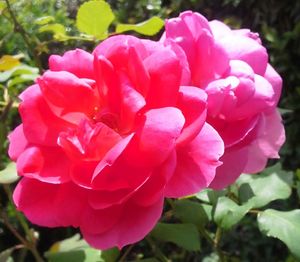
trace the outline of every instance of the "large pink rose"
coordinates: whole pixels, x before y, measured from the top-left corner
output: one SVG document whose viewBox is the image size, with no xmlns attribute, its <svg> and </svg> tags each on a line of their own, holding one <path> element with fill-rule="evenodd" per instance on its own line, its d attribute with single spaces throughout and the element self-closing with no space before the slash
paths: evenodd
<svg viewBox="0 0 300 262">
<path fill-rule="evenodd" d="M 208 98 L 208 113 L 207 120 L 219 133 L 224 141 L 225 147 L 225 152 L 221 160 L 224 164 L 217 169 L 217 174 L 210 186 L 216 189 L 220 189 L 234 182 L 242 172 L 253 173 L 261 171 L 266 165 L 268 158 L 278 158 L 278 152 L 285 139 L 284 129 L 281 118 L 276 108 L 281 93 L 282 79 L 268 63 L 268 57 L 266 49 L 262 46 L 258 34 L 254 33 L 247 29 L 233 30 L 220 21 L 209 22 L 200 14 L 189 11 L 183 13 L 178 17 L 166 21 L 166 30 L 161 40 L 165 45 L 170 47 L 178 45 L 185 54 L 182 60 L 188 59 L 188 69 L 191 73 L 190 85 L 194 85 L 206 91 Z"/>
<path fill-rule="evenodd" d="M 70 226 L 79 227 L 85 239 L 94 247 L 104 249 L 116 246 L 120 247 L 140 240 L 152 229 L 161 216 L 164 197 L 180 197 L 192 194 L 208 186 L 215 177 L 215 170 L 221 163 L 219 159 L 224 150 L 223 141 L 215 130 L 205 122 L 207 107 L 207 94 L 202 90 L 192 86 L 180 85 L 190 81 L 189 71 L 183 66 L 187 64 L 183 51 L 160 43 L 142 40 L 129 36 L 116 36 L 108 39 L 100 44 L 92 54 L 79 49 L 67 52 L 62 56 L 54 55 L 49 58 L 50 69 L 39 78 L 36 84 L 25 90 L 21 95 L 20 111 L 22 122 L 9 136 L 10 144 L 9 155 L 17 164 L 18 174 L 22 177 L 15 190 L 13 197 L 18 209 L 22 211 L 31 222 L 47 227 Z"/>
</svg>

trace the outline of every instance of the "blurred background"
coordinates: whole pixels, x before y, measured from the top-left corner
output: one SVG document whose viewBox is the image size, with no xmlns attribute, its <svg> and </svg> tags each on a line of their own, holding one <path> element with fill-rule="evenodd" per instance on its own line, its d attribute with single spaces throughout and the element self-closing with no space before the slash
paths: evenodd
<svg viewBox="0 0 300 262">
<path fill-rule="evenodd" d="M 125 0 L 108 0 L 118 22 L 136 24 L 157 15 L 163 19 L 174 17 L 184 10 L 198 11 L 210 20 L 216 19 L 221 20 L 233 28 L 249 28 L 253 31 L 259 33 L 264 46 L 268 49 L 270 62 L 283 78 L 283 93 L 279 104 L 286 128 L 287 140 L 281 151 L 281 163 L 284 170 L 292 172 L 297 186 L 300 179 L 300 0 L 143 0 L 139 1 Z M 0 170 L 5 168 L 8 162 L 7 151 L 8 143 L 6 138 L 8 133 L 20 123 L 17 108 L 17 95 L 32 82 L 39 72 L 47 69 L 48 58 L 50 54 L 61 54 L 66 51 L 77 47 L 91 51 L 98 41 L 82 36 L 76 27 L 76 16 L 78 9 L 85 1 L 73 0 L 9 0 L 10 7 L 13 12 L 13 17 L 7 7 L 7 1 L 0 0 L 0 57 L 5 55 L 14 56 L 16 64 L 21 62 L 22 67 L 19 71 L 12 72 L 12 64 L 6 68 L 0 68 Z M 261 235 L 253 217 L 249 216 L 222 237 L 221 247 L 230 255 L 230 261 L 295 261 L 290 255 L 285 245 L 275 239 Z M 15 235 L 7 227 L 5 219 L 9 220 L 17 231 L 22 231 L 9 195 L 15 184 L 5 184 L 0 190 L 0 208 L 3 216 L 0 221 L 0 252 L 16 246 L 19 242 Z M 212 251 L 208 245 L 203 244 L 200 252 L 191 252 L 187 253 L 177 246 L 171 243 L 162 245 L 162 251 L 172 261 L 219 261 L 218 258 L 209 255 Z M 73 229 L 47 229 L 34 226 L 35 232 L 39 234 L 37 248 L 41 255 L 57 241 L 73 236 L 77 231 Z M 280 210 L 288 210 L 300 207 L 297 191 L 287 200 L 271 204 Z M 129 251 L 128 260 L 139 260 L 139 253 L 146 257 L 152 252 L 147 244 L 142 242 Z M 34 261 L 33 257 L 29 252 L 21 251 L 12 256 L 17 261 Z M 3 251 L 0 256 L 0 262 L 7 261 L 9 256 L 3 256 Z M 155 40 L 160 38 L 161 30 L 157 35 L 147 37 Z M 50 20 L 52 27 L 44 27 Z M 49 21 L 45 21 L 44 17 L 51 17 Z M 66 32 L 70 37 L 64 38 Z M 17 26 L 14 20 L 18 22 Z"/>
</svg>

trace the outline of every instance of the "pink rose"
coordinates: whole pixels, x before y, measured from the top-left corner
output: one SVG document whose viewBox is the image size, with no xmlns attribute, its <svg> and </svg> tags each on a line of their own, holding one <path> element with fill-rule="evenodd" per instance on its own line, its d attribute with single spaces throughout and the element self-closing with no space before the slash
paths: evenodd
<svg viewBox="0 0 300 262">
<path fill-rule="evenodd" d="M 188 69 L 191 73 L 190 85 L 195 85 L 204 90 L 208 95 L 208 113 L 207 120 L 219 133 L 224 141 L 226 151 L 221 159 L 223 165 L 218 167 L 216 176 L 209 187 L 220 189 L 233 183 L 242 172 L 251 173 L 262 171 L 266 165 L 268 158 L 278 158 L 278 152 L 285 139 L 284 129 L 281 122 L 281 118 L 276 108 L 281 93 L 282 79 L 268 63 L 268 57 L 266 49 L 262 46 L 259 36 L 247 29 L 233 30 L 220 21 L 209 22 L 199 14 L 188 11 L 175 18 L 166 21 L 166 31 L 161 40 L 167 46 L 173 46 L 178 45 L 184 52 L 188 61 Z"/>
<path fill-rule="evenodd" d="M 108 39 L 100 44 L 95 50 L 93 55 L 79 49 L 67 52 L 63 56 L 53 55 L 49 59 L 50 69 L 39 78 L 36 84 L 25 90 L 20 97 L 22 101 L 19 109 L 23 123 L 12 132 L 9 137 L 10 142 L 9 155 L 17 164 L 18 173 L 22 177 L 15 190 L 13 197 L 18 209 L 22 211 L 30 221 L 38 225 L 51 227 L 66 226 L 79 227 L 85 239 L 94 247 L 104 249 L 116 246 L 120 248 L 143 238 L 154 226 L 161 216 L 164 197 L 181 197 L 195 193 L 209 185 L 215 176 L 215 170 L 222 163 L 218 160 L 223 153 L 223 142 L 217 132 L 206 121 L 207 94 L 197 87 L 180 85 L 190 80 L 189 70 L 185 69 L 184 52 L 180 49 L 166 47 L 160 43 L 138 39 L 130 36 L 116 36 Z"/>
</svg>

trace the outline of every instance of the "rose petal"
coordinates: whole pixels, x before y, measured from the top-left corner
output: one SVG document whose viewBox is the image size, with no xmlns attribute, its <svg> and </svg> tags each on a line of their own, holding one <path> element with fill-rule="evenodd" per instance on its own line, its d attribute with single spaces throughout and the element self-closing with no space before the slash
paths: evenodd
<svg viewBox="0 0 300 262">
<path fill-rule="evenodd" d="M 84 209 L 82 216 L 82 222 L 80 226 L 81 231 L 85 234 L 91 234 L 95 235 L 103 233 L 110 229 L 117 224 L 118 224 L 121 216 L 123 220 L 122 214 L 124 206 L 120 205 L 116 205 L 103 209 L 93 209 L 92 207 L 88 206 Z"/>
<path fill-rule="evenodd" d="M 219 39 L 226 36 L 230 35 L 232 32 L 232 31 L 227 25 L 220 21 L 216 20 L 211 20 L 213 21 L 209 21 L 209 25 L 213 33 L 215 39 Z"/>
<path fill-rule="evenodd" d="M 245 168 L 244 172 L 249 173 L 256 173 L 262 171 L 266 165 L 268 158 L 279 158 L 278 152 L 285 140 L 285 133 L 284 128 L 281 117 L 278 111 L 274 110 L 273 112 L 263 114 L 257 126 L 258 131 L 255 139 L 249 147 L 249 155 L 247 164 Z"/>
<path fill-rule="evenodd" d="M 76 49 L 76 50 L 67 51 L 63 56 L 55 55 L 51 55 L 49 59 L 49 67 L 51 71 L 67 71 L 75 75 L 80 78 L 86 78 L 95 79 L 93 65 L 93 55 L 85 51 L 80 49 Z"/>
<path fill-rule="evenodd" d="M 216 190 L 220 190 L 235 182 L 238 177 L 242 174 L 246 165 L 249 151 L 247 147 L 232 147 L 234 148 L 226 149 L 225 154 L 221 157 L 220 161 L 224 162 L 223 163 L 222 165 L 218 167 L 216 171 L 216 175 L 212 182 L 210 183 L 209 187 L 214 189 Z"/>
<path fill-rule="evenodd" d="M 31 146 L 26 149 L 19 157 L 17 160 L 17 170 L 19 175 L 24 176 L 30 178 L 34 178 L 40 181 L 49 183 L 54 184 L 59 184 L 67 182 L 70 180 L 70 166 L 71 164 L 69 160 L 60 148 L 56 147 L 46 147 L 38 146 L 40 147 Z"/>
<path fill-rule="evenodd" d="M 94 112 L 94 108 L 99 103 L 92 87 L 85 81 L 68 72 L 64 71 L 57 72 L 47 71 L 39 79 L 38 77 L 38 82 L 44 97 L 51 103 L 56 106 L 63 108 L 63 112 L 83 112 L 90 116 Z"/>
<path fill-rule="evenodd" d="M 56 185 L 45 183 L 34 179 L 26 178 L 22 178 L 19 182 L 14 192 L 13 197 L 14 202 L 19 210 L 22 211 L 31 222 L 41 226 L 52 227 L 71 226 L 78 227 L 80 223 L 82 211 L 84 207 L 86 195 L 85 191 L 81 189 L 72 183 L 67 183 Z"/>
<path fill-rule="evenodd" d="M 155 225 L 160 217 L 162 212 L 163 202 L 163 198 L 162 198 L 152 205 L 144 207 L 135 204 L 130 202 L 124 207 L 124 211 L 126 211 L 122 213 L 122 218 L 116 223 L 114 227 L 107 231 L 101 234 L 92 234 L 83 230 L 82 231 L 83 236 L 86 240 L 91 246 L 102 250 L 116 246 L 120 248 L 120 249 L 125 246 L 139 241 L 145 237 L 151 230 Z M 87 219 L 86 223 L 89 223 Z"/>
<path fill-rule="evenodd" d="M 149 110 L 145 115 L 145 121 L 141 128 L 137 132 L 132 143 L 130 143 L 125 156 L 128 164 L 139 167 L 156 167 L 167 159 L 172 151 L 174 150 L 176 143 L 176 139 L 179 137 L 185 122 L 184 117 L 179 109 L 171 107 L 167 107 L 163 108 Z M 139 159 L 139 161 L 135 160 Z"/>
<path fill-rule="evenodd" d="M 149 74 L 150 78 L 150 84 L 148 93 L 146 99 L 148 108 L 157 108 L 161 107 L 174 106 L 176 103 L 179 86 L 181 79 L 181 71 L 180 63 L 173 51 L 166 49 L 161 50 L 154 53 L 150 56 L 145 59 L 144 62 L 145 67 Z"/>
<path fill-rule="evenodd" d="M 254 40 L 250 38 L 242 36 L 232 34 L 222 38 L 216 40 L 226 51 L 230 59 L 240 60 L 244 61 L 250 65 L 256 74 L 264 75 L 267 65 L 268 59 L 268 55 L 266 49 L 261 45 Z"/>
<path fill-rule="evenodd" d="M 90 191 L 88 200 L 90 205 L 93 209 L 105 209 L 115 205 L 120 205 L 130 198 L 135 191 L 131 189 L 125 188 L 124 189 L 114 190 L 116 191 L 98 190 L 92 190 Z"/>
<path fill-rule="evenodd" d="M 274 101 L 277 106 L 281 93 L 282 89 L 282 79 L 280 76 L 269 63 L 267 66 L 267 68 L 264 77 L 264 78 L 268 80 L 269 84 L 270 82 L 272 86 L 275 94 L 274 97 Z"/>
<path fill-rule="evenodd" d="M 249 133 L 254 129 L 258 121 L 259 118 L 260 117 L 256 116 L 251 118 L 251 117 L 237 121 L 222 121 L 218 119 L 208 119 L 208 123 L 212 125 L 218 132 L 222 138 L 226 147 L 230 147 L 239 143 L 244 140 Z"/>
<path fill-rule="evenodd" d="M 216 169 L 221 163 L 219 160 L 224 151 L 224 145 L 222 139 L 214 129 L 206 123 L 197 137 L 189 144 L 183 147 L 177 149 L 177 167 L 174 174 L 171 178 L 166 187 L 165 192 L 165 197 L 181 197 L 193 194 L 208 186 L 215 176 Z"/>
<path fill-rule="evenodd" d="M 23 122 L 23 128 L 24 134 L 27 140 L 32 143 L 50 146 L 56 145 L 57 139 L 60 132 L 65 131 L 69 128 L 73 126 L 72 124 L 59 118 L 53 114 L 44 98 L 43 97 L 39 88 L 37 84 L 28 88 L 22 93 L 20 97 L 22 101 L 19 107 L 19 111 Z"/>
<path fill-rule="evenodd" d="M 22 124 L 18 126 L 9 134 L 8 138 L 10 142 L 9 148 L 8 151 L 9 157 L 14 161 L 18 160 L 17 159 L 26 148 L 28 146 L 28 142 L 24 135 L 23 128 L 23 124 Z"/>
<path fill-rule="evenodd" d="M 252 117 L 266 110 L 273 108 L 275 105 L 275 96 L 274 91 L 271 85 L 266 79 L 259 75 L 255 75 L 255 92 L 252 98 L 248 100 L 248 102 L 241 105 L 236 109 L 230 116 L 231 119 L 248 118 Z"/>
<path fill-rule="evenodd" d="M 176 168 L 177 160 L 176 151 L 174 150 L 169 157 L 160 167 L 153 171 L 153 172 L 147 181 L 139 188 L 138 188 L 133 196 L 132 200 L 139 205 L 144 206 L 152 205 L 160 199 L 164 193 L 165 186 L 167 182 L 174 173 Z"/>
<path fill-rule="evenodd" d="M 144 97 L 128 84 L 123 82 L 121 85 L 122 101 L 121 109 L 120 114 L 120 122 L 119 124 L 121 133 L 129 133 L 134 127 L 136 120 L 137 115 L 138 113 L 146 104 Z"/>
<path fill-rule="evenodd" d="M 107 107 L 114 113 L 119 113 L 120 107 L 121 96 L 120 89 L 120 83 L 119 76 L 116 72 L 114 67 L 110 61 L 106 57 L 99 55 L 100 56 L 95 56 L 94 61 L 94 65 L 98 89 L 99 91 L 101 102 L 102 107 Z"/>
<path fill-rule="evenodd" d="M 181 134 L 177 140 L 177 145 L 182 145 L 189 142 L 195 138 L 198 134 L 203 126 L 206 118 L 207 94 L 202 90 L 198 88 L 190 86 L 181 86 L 177 106 L 182 112 L 185 118 L 185 124 Z"/>
</svg>

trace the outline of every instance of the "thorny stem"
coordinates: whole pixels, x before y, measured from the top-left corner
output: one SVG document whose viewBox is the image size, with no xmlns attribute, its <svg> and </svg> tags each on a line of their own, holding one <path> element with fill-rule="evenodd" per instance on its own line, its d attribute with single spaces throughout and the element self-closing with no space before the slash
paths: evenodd
<svg viewBox="0 0 300 262">
<path fill-rule="evenodd" d="M 26 235 L 29 239 L 29 241 L 24 239 L 9 223 L 8 220 L 5 215 L 3 215 L 5 224 L 11 231 L 21 242 L 23 244 L 29 249 L 35 258 L 36 262 L 42 262 L 44 261 L 40 255 L 36 248 L 36 240 L 33 234 L 25 220 L 16 209 L 14 205 L 12 205 L 16 217 L 23 229 Z M 10 202 L 13 203 L 12 194 L 12 192 L 9 186 L 10 185 L 3 185 L 5 191 L 8 197 Z"/>
<path fill-rule="evenodd" d="M 29 39 L 28 35 L 24 28 L 23 27 L 18 21 L 11 7 L 9 0 L 5 0 L 7 8 L 14 25 L 15 31 L 19 33 L 22 37 L 28 48 L 33 56 L 35 62 L 41 73 L 43 69 L 42 68 L 41 62 L 37 53 Z"/>
</svg>

